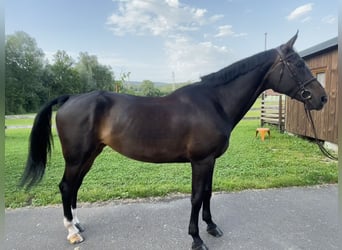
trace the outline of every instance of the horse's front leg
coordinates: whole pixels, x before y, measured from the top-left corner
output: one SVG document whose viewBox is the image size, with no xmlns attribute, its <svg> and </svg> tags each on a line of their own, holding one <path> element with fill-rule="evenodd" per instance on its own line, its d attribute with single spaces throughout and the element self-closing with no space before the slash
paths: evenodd
<svg viewBox="0 0 342 250">
<path fill-rule="evenodd" d="M 202 218 L 207 224 L 207 232 L 215 237 L 220 237 L 224 234 L 223 233 L 219 227 L 213 222 L 211 213 L 210 208 L 210 202 L 212 194 L 212 185 L 213 171 L 211 171 L 206 182 L 205 188 L 203 196 L 203 203 Z"/>
<path fill-rule="evenodd" d="M 190 219 L 189 228 L 189 233 L 192 237 L 193 238 L 192 249 L 207 249 L 207 248 L 203 242 L 199 235 L 198 221 L 199 213 L 202 203 L 203 195 L 203 191 L 197 190 L 194 191 L 194 188 L 192 191 L 191 202 L 192 206 Z"/>
<path fill-rule="evenodd" d="M 213 159 L 205 159 L 207 160 L 196 162 L 191 162 L 192 170 L 192 189 L 191 204 L 192 206 L 189 227 L 189 234 L 193 237 L 192 249 L 208 249 L 199 235 L 199 231 L 198 224 L 199 213 L 205 198 L 207 206 L 207 200 L 205 189 L 208 185 L 207 183 L 209 179 L 208 178 L 209 175 L 212 174 L 213 169 L 215 160 Z M 206 212 L 210 211 L 209 212 L 210 221 L 211 219 L 210 210 L 206 209 Z"/>
</svg>

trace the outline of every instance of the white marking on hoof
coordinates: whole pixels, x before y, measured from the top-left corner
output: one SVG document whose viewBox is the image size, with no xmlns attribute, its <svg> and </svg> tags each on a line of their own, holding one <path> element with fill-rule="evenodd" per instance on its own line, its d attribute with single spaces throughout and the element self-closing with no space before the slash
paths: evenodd
<svg viewBox="0 0 342 250">
<path fill-rule="evenodd" d="M 84 241 L 83 237 L 78 233 L 76 234 L 70 236 L 70 237 L 68 236 L 69 243 L 72 244 L 76 244 L 80 243 Z"/>
<path fill-rule="evenodd" d="M 64 225 L 68 232 L 67 240 L 72 244 L 80 243 L 80 242 L 84 241 L 83 237 L 79 234 L 79 230 L 78 229 L 74 224 L 73 222 L 69 221 L 65 218 L 64 219 Z"/>
</svg>

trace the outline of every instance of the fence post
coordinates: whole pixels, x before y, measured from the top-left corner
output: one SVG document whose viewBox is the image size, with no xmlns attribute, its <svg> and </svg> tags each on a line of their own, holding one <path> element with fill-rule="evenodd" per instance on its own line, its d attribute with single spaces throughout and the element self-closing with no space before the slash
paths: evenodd
<svg viewBox="0 0 342 250">
<path fill-rule="evenodd" d="M 279 95 L 279 102 L 278 117 L 278 125 L 279 131 L 281 131 L 282 123 L 282 95 Z"/>
<path fill-rule="evenodd" d="M 261 108 L 260 113 L 261 111 L 260 115 L 261 127 L 263 127 L 265 123 L 264 122 L 263 116 L 265 101 L 265 92 L 266 91 L 262 92 L 261 99 Z"/>
</svg>

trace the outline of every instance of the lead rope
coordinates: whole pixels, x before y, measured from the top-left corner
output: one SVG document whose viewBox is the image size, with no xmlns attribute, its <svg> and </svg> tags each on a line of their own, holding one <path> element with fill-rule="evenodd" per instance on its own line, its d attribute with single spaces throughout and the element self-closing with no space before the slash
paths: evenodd
<svg viewBox="0 0 342 250">
<path fill-rule="evenodd" d="M 323 142 L 319 141 L 317 135 L 316 128 L 315 128 L 312 116 L 310 110 L 308 110 L 305 106 L 305 112 L 312 128 L 315 137 L 315 141 L 319 148 L 323 154 L 324 155 L 328 158 L 334 160 L 338 160 L 338 157 L 337 157 L 333 155 L 324 147 Z"/>
</svg>

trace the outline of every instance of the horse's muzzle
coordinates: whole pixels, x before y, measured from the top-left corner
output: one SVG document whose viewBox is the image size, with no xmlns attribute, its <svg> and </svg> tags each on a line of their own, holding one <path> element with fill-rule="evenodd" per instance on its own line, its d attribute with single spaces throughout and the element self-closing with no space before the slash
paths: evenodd
<svg viewBox="0 0 342 250">
<path fill-rule="evenodd" d="M 327 102 L 328 100 L 328 97 L 324 95 L 324 96 L 321 97 L 321 102 L 324 106 Z"/>
<path fill-rule="evenodd" d="M 327 102 L 328 100 L 328 98 L 325 94 L 318 99 L 317 98 L 315 102 L 313 98 L 304 101 L 305 105 L 305 107 L 309 110 L 321 110 Z"/>
</svg>

